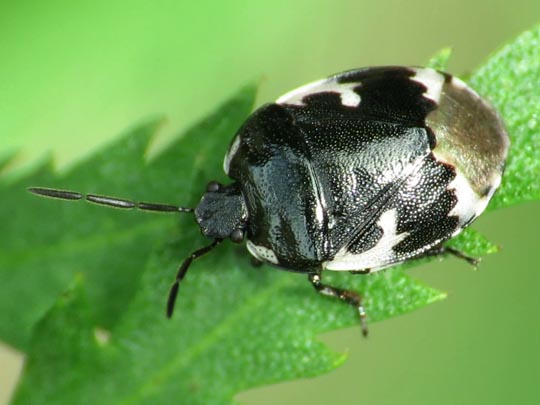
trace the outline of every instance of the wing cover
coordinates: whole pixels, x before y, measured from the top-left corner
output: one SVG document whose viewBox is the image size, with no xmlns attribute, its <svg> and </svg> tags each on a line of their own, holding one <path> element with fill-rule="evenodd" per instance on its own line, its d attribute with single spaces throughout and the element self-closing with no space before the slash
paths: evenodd
<svg viewBox="0 0 540 405">
<path fill-rule="evenodd" d="M 279 100 L 294 118 L 295 125 L 301 130 L 309 150 L 320 187 L 325 193 L 326 208 L 329 218 L 330 249 L 326 251 L 327 257 L 334 257 L 339 251 L 355 255 L 370 250 L 381 240 L 384 230 L 376 224 L 383 213 L 393 209 L 397 211 L 396 232 L 411 235 L 397 246 L 388 246 L 388 258 L 379 258 L 388 262 L 403 260 L 405 254 L 422 248 L 429 242 L 447 237 L 455 228 L 455 219 L 446 219 L 455 201 L 446 187 L 453 177 L 451 168 L 441 166 L 431 156 L 431 148 L 434 144 L 434 137 L 425 123 L 426 116 L 436 108 L 436 102 L 422 95 L 428 90 L 424 85 L 411 79 L 415 74 L 414 70 L 390 67 L 353 71 L 335 76 L 311 86 L 305 97 L 301 97 L 301 91 L 296 91 L 289 105 L 287 94 Z M 344 105 L 344 100 L 355 100 L 346 93 L 352 91 L 358 95 L 358 105 Z M 419 196 L 419 189 L 430 190 Z M 346 89 L 338 92 L 340 84 Z"/>
<path fill-rule="evenodd" d="M 273 249 L 280 266 L 299 271 L 316 268 L 340 255 L 358 255 L 377 247 L 381 254 L 377 260 L 381 266 L 404 260 L 440 240 L 449 238 L 456 228 L 457 220 L 447 215 L 455 204 L 455 196 L 447 187 L 455 175 L 452 168 L 436 161 L 431 152 L 436 143 L 434 135 L 426 125 L 426 116 L 437 108 L 436 101 L 424 96 L 428 89 L 422 82 L 412 80 L 416 70 L 398 67 L 364 69 L 348 72 L 302 87 L 281 97 L 276 103 L 264 106 L 254 113 L 239 132 L 226 159 L 229 175 L 243 186 L 250 214 L 250 231 L 248 237 L 254 244 Z M 393 238 L 395 245 L 381 249 L 385 228 L 379 224 L 383 214 L 386 220 L 395 219 L 392 229 L 398 235 L 405 234 L 406 238 Z"/>
</svg>

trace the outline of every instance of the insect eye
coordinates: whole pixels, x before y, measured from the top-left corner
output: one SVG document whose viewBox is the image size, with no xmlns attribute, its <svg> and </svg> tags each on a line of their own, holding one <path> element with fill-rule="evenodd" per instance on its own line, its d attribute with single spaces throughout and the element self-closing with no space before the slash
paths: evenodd
<svg viewBox="0 0 540 405">
<path fill-rule="evenodd" d="M 235 243 L 239 243 L 243 241 L 244 237 L 244 232 L 242 229 L 238 228 L 237 228 L 235 229 L 234 229 L 230 236 L 231 241 Z"/>
<path fill-rule="evenodd" d="M 210 181 L 212 182 L 209 182 L 206 188 L 207 192 L 216 192 L 221 188 L 221 184 L 215 181 Z"/>
</svg>

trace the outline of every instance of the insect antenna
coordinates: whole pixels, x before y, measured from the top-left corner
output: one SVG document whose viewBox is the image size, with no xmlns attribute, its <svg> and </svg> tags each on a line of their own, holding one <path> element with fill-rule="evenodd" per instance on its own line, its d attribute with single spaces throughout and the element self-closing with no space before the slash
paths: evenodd
<svg viewBox="0 0 540 405">
<path fill-rule="evenodd" d="M 204 255 L 209 252 L 215 247 L 223 241 L 223 239 L 215 239 L 212 243 L 206 246 L 195 251 L 186 258 L 179 268 L 177 274 L 176 278 L 171 287 L 169 294 L 167 306 L 167 317 L 171 319 L 174 309 L 175 303 L 177 296 L 180 282 L 184 277 L 189 267 L 194 260 Z"/>
<path fill-rule="evenodd" d="M 145 211 L 164 212 L 193 212 L 194 208 L 189 208 L 166 204 L 143 202 L 139 202 L 107 196 L 92 194 L 84 194 L 76 192 L 64 190 L 36 187 L 29 187 L 28 191 L 37 195 L 49 198 L 74 201 L 79 200 L 84 200 L 96 204 L 110 207 L 126 209 L 137 209 Z"/>
</svg>

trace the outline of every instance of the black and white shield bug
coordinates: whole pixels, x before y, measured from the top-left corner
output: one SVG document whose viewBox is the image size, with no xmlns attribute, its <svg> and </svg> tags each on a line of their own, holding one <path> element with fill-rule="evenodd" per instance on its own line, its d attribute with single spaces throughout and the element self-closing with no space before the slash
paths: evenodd
<svg viewBox="0 0 540 405">
<path fill-rule="evenodd" d="M 474 262 L 459 252 L 444 246 L 444 242 L 457 235 L 483 212 L 500 183 L 509 146 L 508 136 L 497 112 L 465 83 L 449 74 L 426 68 L 394 67 L 375 67 L 349 71 L 303 86 L 256 110 L 237 132 L 225 157 L 224 170 L 233 181 L 227 185 L 210 182 L 199 204 L 194 210 L 170 205 L 134 202 L 110 197 L 42 188 L 30 188 L 32 192 L 48 197 L 88 201 L 114 207 L 176 212 L 193 212 L 203 234 L 214 241 L 193 253 L 181 265 L 169 295 L 167 314 L 172 315 L 179 284 L 193 260 L 203 255 L 225 239 L 238 243 L 247 238 L 247 249 L 256 260 L 290 271 L 306 273 L 312 285 L 322 294 L 336 297 L 354 306 L 359 311 L 363 333 L 367 333 L 364 308 L 359 293 L 323 284 L 321 275 L 324 270 L 370 273 L 422 256 L 450 253 Z"/>
</svg>

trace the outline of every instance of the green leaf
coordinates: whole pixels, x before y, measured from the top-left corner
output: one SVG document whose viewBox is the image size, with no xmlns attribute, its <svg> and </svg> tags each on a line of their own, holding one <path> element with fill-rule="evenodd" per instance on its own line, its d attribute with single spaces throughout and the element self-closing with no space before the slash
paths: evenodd
<svg viewBox="0 0 540 405">
<path fill-rule="evenodd" d="M 525 201 L 538 200 L 540 196 L 540 93 L 537 88 L 540 81 L 540 27 L 536 27 L 524 33 L 497 53 L 483 66 L 472 75 L 470 83 L 479 93 L 491 100 L 502 116 L 506 124 L 512 143 L 502 184 L 500 189 L 490 204 L 489 209 L 493 209 L 517 204 Z"/>
<path fill-rule="evenodd" d="M 38 328 L 29 353 L 29 362 L 15 403 L 62 403 L 74 398 L 92 403 L 96 397 L 103 403 L 137 404 L 144 403 L 168 403 L 173 396 L 191 404 L 229 403 L 236 392 L 253 386 L 318 374 L 330 370 L 344 361 L 344 355 L 332 352 L 316 339 L 315 335 L 326 330 L 358 324 L 351 308 L 317 296 L 303 277 L 270 269 L 248 269 L 249 261 L 235 249 L 220 246 L 215 254 L 202 259 L 183 284 L 176 315 L 171 322 L 164 318 L 164 303 L 176 257 L 172 248 L 195 236 L 196 230 L 190 232 L 150 258 L 138 293 L 130 308 L 112 332 L 107 345 L 98 346 L 93 335 L 94 319 L 84 317 L 90 312 L 90 306 L 79 298 L 81 291 L 75 290 L 68 294 L 75 302 L 70 306 L 56 306 L 45 318 Z M 368 301 L 372 321 L 396 315 L 441 298 L 440 294 L 413 281 L 396 269 L 370 277 L 358 277 L 355 286 L 374 292 Z M 81 359 L 80 348 L 88 348 L 94 355 Z M 57 381 L 51 390 L 51 375 Z M 45 336 L 50 345 L 42 343 Z"/>
<path fill-rule="evenodd" d="M 66 396 L 75 391 L 80 384 L 81 369 L 88 370 L 94 366 L 96 361 L 101 354 L 101 350 L 94 336 L 94 330 L 92 326 L 92 310 L 82 292 L 82 278 L 78 277 L 69 290 L 60 296 L 48 313 L 36 326 L 32 346 L 26 368 L 33 370 L 32 376 L 39 382 L 39 398 L 43 398 L 43 403 L 50 403 L 56 392 L 63 392 Z M 31 388 L 26 392 L 26 379 L 20 390 L 18 401 L 24 403 L 32 403 L 36 397 Z M 45 382 L 52 377 L 48 372 L 61 370 L 62 374 L 53 385 Z M 78 403 L 78 398 L 65 396 L 62 402 Z M 72 356 L 66 356 L 62 349 L 54 350 L 64 347 L 70 349 Z M 106 370 L 93 368 L 91 372 L 98 375 Z M 65 373 L 65 370 L 73 370 L 73 373 Z"/>
<path fill-rule="evenodd" d="M 108 149 L 76 167 L 66 176 L 60 179 L 53 173 L 51 162 L 46 161 L 32 174 L 2 188 L 4 207 L 10 208 L 0 210 L 0 221 L 3 225 L 0 248 L 0 282 L 2 290 L 0 297 L 0 333 L 3 340 L 20 349 L 25 348 L 32 328 L 78 271 L 87 273 L 92 286 L 89 292 L 98 307 L 104 325 L 109 326 L 124 308 L 134 292 L 139 276 L 138 265 L 149 253 L 151 247 L 145 241 L 159 233 L 158 222 L 162 218 L 136 217 L 127 213 L 123 215 L 83 204 L 73 204 L 68 207 L 57 201 L 39 199 L 25 191 L 28 186 L 42 185 L 81 188 L 88 191 L 113 190 L 124 196 L 141 194 L 137 184 L 137 173 L 145 168 L 142 156 L 148 140 L 157 128 L 156 122 L 143 126 Z M 111 295 L 117 295 L 117 299 L 111 300 Z"/>
<path fill-rule="evenodd" d="M 430 59 L 426 65 L 428 67 L 442 71 L 446 71 L 448 63 L 452 53 L 452 48 L 448 47 L 442 49 Z"/>
<path fill-rule="evenodd" d="M 447 242 L 446 246 L 450 246 L 471 256 L 476 257 L 481 257 L 488 254 L 496 253 L 499 249 L 499 247 L 488 240 L 483 235 L 471 228 L 466 228 L 461 234 Z"/>
<path fill-rule="evenodd" d="M 0 174 L 2 174 L 15 158 L 16 154 L 16 153 L 12 151 L 10 152 L 2 153 L 0 156 Z"/>
<path fill-rule="evenodd" d="M 352 308 L 316 294 L 304 276 L 267 268 L 253 269 L 244 249 L 231 244 L 219 246 L 215 253 L 197 262 L 182 285 L 176 319 L 167 322 L 163 314 L 169 285 L 180 261 L 196 248 L 206 244 L 191 216 L 150 215 L 107 210 L 82 203 L 60 202 L 37 198 L 24 192 L 26 186 L 55 186 L 141 199 L 153 195 L 157 201 L 182 201 L 192 206 L 197 202 L 208 179 L 226 180 L 221 165 L 228 143 L 251 109 L 255 90 L 249 86 L 205 120 L 184 135 L 153 161 L 145 162 L 143 158 L 149 140 L 160 124 L 155 122 L 140 127 L 108 148 L 75 167 L 60 180 L 52 173 L 49 161 L 34 174 L 8 187 L 9 204 L 24 221 L 14 224 L 8 211 L 2 219 L 21 235 L 17 243 L 6 241 L 2 245 L 1 287 L 7 286 L 0 299 L 3 337 L 19 347 L 26 348 L 29 330 L 51 305 L 75 273 L 84 273 L 85 300 L 79 300 L 80 286 L 67 294 L 72 298 L 48 313 L 36 330 L 29 351 L 29 359 L 17 398 L 19 402 L 61 402 L 61 398 L 106 398 L 111 402 L 137 403 L 163 400 L 173 394 L 192 399 L 190 403 L 226 402 L 241 389 L 281 380 L 316 374 L 332 369 L 344 360 L 343 355 L 331 352 L 315 338 L 321 331 L 359 324 Z M 334 274 L 325 279 L 364 292 L 370 322 L 401 314 L 442 298 L 443 294 L 411 279 L 398 268 L 369 277 Z M 107 345 L 95 347 L 93 330 L 97 327 L 110 331 L 111 339 Z M 56 390 L 46 390 L 50 376 L 69 374 Z M 92 356 L 79 361 L 81 347 L 91 348 Z M 118 370 L 113 373 L 99 373 L 95 370 Z M 22 294 L 26 305 L 20 306 Z"/>
<path fill-rule="evenodd" d="M 141 200 L 152 198 L 158 201 L 182 202 L 193 205 L 208 179 L 222 172 L 214 166 L 206 165 L 207 156 L 223 156 L 227 145 L 223 140 L 232 136 L 252 108 L 254 92 L 251 88 L 242 92 L 213 116 L 171 145 L 168 150 L 151 162 L 147 162 L 144 157 L 149 142 L 161 125 L 161 120 L 153 121 L 138 127 L 110 146 L 74 167 L 64 177 L 55 174 L 50 161 L 44 162 L 34 173 L 1 187 L 3 201 L 0 216 L 3 231 L 0 240 L 0 338 L 22 351 L 26 348 L 32 327 L 40 319 L 77 272 L 86 274 L 89 298 L 95 307 L 99 324 L 106 328 L 112 327 L 125 310 L 138 287 L 142 270 L 141 264 L 147 260 L 153 248 L 153 241 L 158 240 L 163 233 L 163 224 L 177 222 L 176 217 L 105 209 L 83 203 L 63 202 L 37 198 L 26 191 L 29 186 L 59 187 Z"/>
<path fill-rule="evenodd" d="M 9 201 L 0 212 L 0 219 L 8 228 L 0 245 L 0 334 L 13 345 L 28 349 L 28 359 L 14 403 L 111 403 L 134 404 L 179 402 L 192 404 L 229 403 L 237 392 L 254 386 L 319 374 L 339 366 L 346 357 L 330 350 L 316 338 L 321 332 L 359 324 L 352 308 L 314 293 L 303 275 L 278 271 L 268 267 L 252 268 L 244 248 L 226 242 L 211 254 L 197 261 L 181 285 L 176 313 L 170 322 L 163 315 L 168 289 L 179 262 L 195 249 L 207 244 L 189 215 L 177 217 L 120 212 L 82 204 L 40 200 L 23 192 L 26 185 L 58 186 L 125 197 L 195 205 L 208 179 L 226 180 L 220 165 L 228 143 L 251 109 L 255 90 L 248 86 L 213 114 L 190 130 L 150 163 L 143 159 L 148 141 L 159 125 L 156 121 L 142 126 L 58 179 L 48 162 L 30 176 L 1 189 Z M 502 206 L 538 198 L 536 171 L 515 161 L 525 157 L 533 167 L 540 159 L 528 146 L 539 133 L 523 129 L 528 111 L 513 111 L 513 97 L 523 100 L 517 106 L 533 108 L 538 100 L 532 89 L 539 73 L 537 49 L 538 28 L 504 49 L 471 78 L 477 88 L 500 107 L 513 140 L 512 155 L 497 205 Z M 406 276 L 403 265 L 367 277 L 331 272 L 324 281 L 360 291 L 364 295 L 370 322 L 387 319 L 444 298 L 444 294 Z M 454 247 L 476 256 L 497 250 L 495 246 L 469 228 L 450 243 Z M 501 71 L 501 64 L 514 69 L 508 54 L 530 67 L 527 76 Z M 514 81 L 502 94 L 484 78 L 512 77 Z M 447 60 L 441 56 L 432 64 L 443 67 Z M 71 288 L 62 296 L 61 291 L 75 278 Z M 526 94 L 506 95 L 518 89 Z M 36 325 L 29 345 L 29 330 Z M 529 118 L 539 109 L 528 110 Z M 412 266 L 428 259 L 406 264 Z"/>
</svg>

